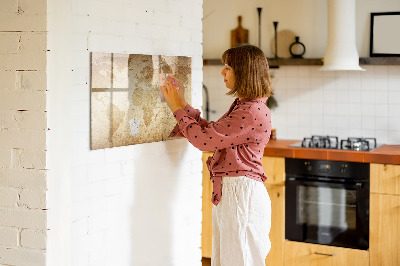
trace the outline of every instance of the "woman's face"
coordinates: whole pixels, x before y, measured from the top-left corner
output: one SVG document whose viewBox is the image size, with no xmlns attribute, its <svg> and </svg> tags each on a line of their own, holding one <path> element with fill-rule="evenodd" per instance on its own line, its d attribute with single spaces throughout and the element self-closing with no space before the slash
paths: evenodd
<svg viewBox="0 0 400 266">
<path fill-rule="evenodd" d="M 233 69 L 228 65 L 226 63 L 223 69 L 222 68 L 221 75 L 223 76 L 225 85 L 227 88 L 232 89 L 234 88 L 235 81 L 235 77 Z"/>
</svg>

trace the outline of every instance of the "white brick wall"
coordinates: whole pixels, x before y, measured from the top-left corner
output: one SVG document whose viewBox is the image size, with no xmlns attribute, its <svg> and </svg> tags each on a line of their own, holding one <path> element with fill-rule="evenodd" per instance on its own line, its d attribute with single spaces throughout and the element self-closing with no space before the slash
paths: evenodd
<svg viewBox="0 0 400 266">
<path fill-rule="evenodd" d="M 195 107 L 202 106 L 202 22 L 202 0 L 151 0 L 147 1 L 113 0 L 92 1 L 86 0 L 48 1 L 48 51 L 47 55 L 48 119 L 47 146 L 48 190 L 47 197 L 49 213 L 48 218 L 47 264 L 60 266 L 81 265 L 158 265 L 201 265 L 201 182 L 202 178 L 201 153 L 192 147 L 184 139 L 91 151 L 90 146 L 90 52 L 136 53 L 192 56 L 192 100 Z"/>
<path fill-rule="evenodd" d="M 0 117 L 0 265 L 45 265 L 45 249 L 47 217 L 46 206 L 46 118 L 46 44 L 47 40 L 46 29 L 46 1 L 18 1 L 4 0 L 0 4 Z"/>
</svg>

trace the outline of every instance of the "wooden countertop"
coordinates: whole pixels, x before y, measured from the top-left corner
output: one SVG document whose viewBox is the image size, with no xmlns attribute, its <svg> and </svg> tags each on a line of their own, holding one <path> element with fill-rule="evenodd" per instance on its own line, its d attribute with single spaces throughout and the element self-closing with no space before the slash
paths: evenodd
<svg viewBox="0 0 400 266">
<path fill-rule="evenodd" d="M 300 140 L 270 140 L 264 151 L 264 156 L 271 156 L 291 158 L 311 159 L 322 160 L 347 161 L 358 162 L 373 163 L 400 164 L 400 145 L 384 145 L 378 148 L 368 152 L 362 151 L 340 150 L 323 149 L 313 148 L 290 147 L 289 145 L 302 141 Z"/>
</svg>

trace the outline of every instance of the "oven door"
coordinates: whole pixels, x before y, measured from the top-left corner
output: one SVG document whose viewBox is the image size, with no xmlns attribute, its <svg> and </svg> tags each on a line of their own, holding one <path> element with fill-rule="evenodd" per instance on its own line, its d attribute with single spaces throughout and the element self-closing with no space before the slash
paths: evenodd
<svg viewBox="0 0 400 266">
<path fill-rule="evenodd" d="M 286 218 L 285 229 L 286 239 L 296 241 L 360 249 L 367 250 L 369 245 L 369 187 L 368 183 L 354 183 L 323 181 L 317 179 L 312 181 L 304 178 L 286 176 L 286 205 L 285 212 Z"/>
</svg>

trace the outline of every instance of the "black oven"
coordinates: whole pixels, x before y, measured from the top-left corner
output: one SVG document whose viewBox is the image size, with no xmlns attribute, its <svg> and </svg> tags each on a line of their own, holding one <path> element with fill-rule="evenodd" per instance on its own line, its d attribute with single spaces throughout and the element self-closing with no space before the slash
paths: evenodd
<svg viewBox="0 0 400 266">
<path fill-rule="evenodd" d="M 365 163 L 298 159 L 291 159 L 287 158 L 285 162 L 286 175 L 285 228 L 285 236 L 288 240 L 343 247 L 367 250 L 369 245 L 369 164 Z"/>
</svg>

